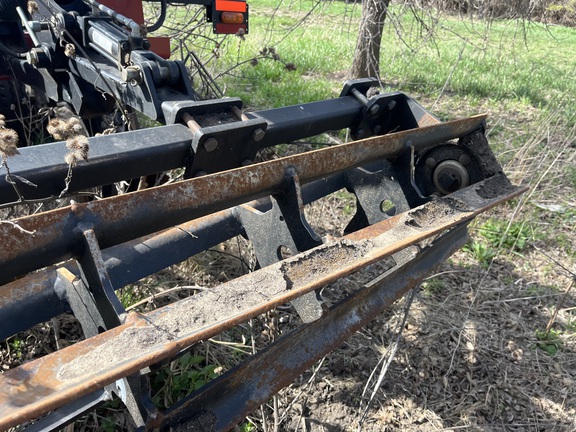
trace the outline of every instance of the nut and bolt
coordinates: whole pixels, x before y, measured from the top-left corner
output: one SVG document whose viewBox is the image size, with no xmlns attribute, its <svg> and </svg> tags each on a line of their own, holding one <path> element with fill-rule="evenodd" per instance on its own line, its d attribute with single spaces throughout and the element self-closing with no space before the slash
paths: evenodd
<svg viewBox="0 0 576 432">
<path fill-rule="evenodd" d="M 253 133 L 252 135 L 252 139 L 256 142 L 258 142 L 262 140 L 263 139 L 265 135 L 265 131 L 260 128 L 257 128 Z"/>
<path fill-rule="evenodd" d="M 462 165 L 466 166 L 470 164 L 471 163 L 471 159 L 469 155 L 465 154 L 462 154 L 459 159 L 459 161 Z"/>
<path fill-rule="evenodd" d="M 33 49 L 26 53 L 26 60 L 29 64 L 34 66 L 38 64 L 39 63 L 39 59 L 37 51 Z"/>
<path fill-rule="evenodd" d="M 209 138 L 203 143 L 204 147 L 207 152 L 211 152 L 215 150 L 218 146 L 218 142 L 216 138 Z"/>
</svg>

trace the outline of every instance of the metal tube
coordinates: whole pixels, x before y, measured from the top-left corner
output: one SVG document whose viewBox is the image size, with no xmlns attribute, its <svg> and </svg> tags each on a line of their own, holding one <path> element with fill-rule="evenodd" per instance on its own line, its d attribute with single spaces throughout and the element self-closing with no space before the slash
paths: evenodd
<svg viewBox="0 0 576 432">
<path fill-rule="evenodd" d="M 242 225 L 236 216 L 236 209 L 232 208 L 189 222 L 156 234 L 121 244 L 102 251 L 107 271 L 114 288 L 118 289 L 186 259 L 202 251 L 243 233 Z M 49 267 L 0 287 L 0 322 L 4 323 L 0 328 L 0 341 L 40 323 L 70 311 L 66 298 L 56 285 L 57 267 Z M 308 204 L 345 186 L 345 178 L 341 174 L 306 185 L 302 189 L 303 203 Z M 264 200 L 247 204 L 264 212 L 271 204 Z M 72 263 L 64 265 L 73 273 L 78 271 Z"/>
<path fill-rule="evenodd" d="M 23 7 L 17 6 L 16 10 L 20 18 L 22 23 L 25 27 L 29 35 L 33 42 L 35 47 L 36 47 L 40 46 L 40 42 L 37 37 L 35 32 L 30 25 L 27 17 L 22 8 Z"/>
</svg>

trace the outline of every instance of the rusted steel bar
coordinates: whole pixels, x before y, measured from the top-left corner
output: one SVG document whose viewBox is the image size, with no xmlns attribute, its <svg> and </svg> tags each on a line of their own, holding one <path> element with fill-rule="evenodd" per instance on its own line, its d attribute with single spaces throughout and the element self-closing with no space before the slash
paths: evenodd
<svg viewBox="0 0 576 432">
<path fill-rule="evenodd" d="M 36 269 L 62 261 L 81 253 L 76 233 L 82 226 L 94 229 L 101 248 L 107 248 L 226 208 L 281 191 L 286 182 L 285 171 L 289 168 L 293 169 L 303 184 L 379 159 L 397 157 L 410 146 L 421 148 L 470 134 L 483 124 L 485 115 L 468 118 L 372 138 L 274 160 L 129 194 L 72 206 L 15 220 L 21 227 L 29 231 L 35 231 L 34 235 L 27 234 L 9 224 L 0 224 L 0 238 L 4 247 L 0 250 L 0 265 L 3 269 L 0 279 L 0 283 L 5 283 L 16 277 Z"/>
<path fill-rule="evenodd" d="M 193 255 L 243 233 L 242 226 L 236 215 L 236 208 L 232 208 L 190 221 L 173 228 L 111 247 L 102 251 L 107 271 L 115 289 L 118 289 L 186 259 Z M 59 315 L 70 311 L 63 290 L 57 287 L 56 281 L 58 267 L 51 266 L 0 287 L 0 322 L 9 324 L 0 325 L 0 341 L 17 333 Z M 304 186 L 302 195 L 305 205 L 345 186 L 345 176 L 340 174 Z M 269 199 L 249 203 L 250 206 L 263 211 L 271 206 Z M 72 273 L 77 273 L 77 266 L 64 264 Z"/>
<path fill-rule="evenodd" d="M 11 427 L 55 409 L 79 397 L 158 362 L 172 357 L 190 345 L 218 334 L 228 328 L 347 275 L 383 258 L 457 225 L 467 222 L 480 213 L 523 192 L 522 188 L 511 186 L 504 175 L 495 176 L 445 197 L 436 199 L 426 204 L 351 234 L 336 242 L 323 245 L 227 283 L 144 315 L 130 314 L 125 324 L 89 339 L 9 371 L 0 376 L 0 429 Z"/>
<path fill-rule="evenodd" d="M 348 338 L 417 284 L 438 265 L 465 244 L 468 237 L 466 227 L 460 227 L 438 239 L 407 263 L 400 263 L 387 277 L 378 279 L 363 289 L 353 294 L 337 305 L 327 314 L 318 320 L 300 327 L 217 379 L 208 386 L 187 397 L 174 405 L 147 426 L 161 431 L 206 430 L 217 432 L 230 430 L 243 419 L 281 389 L 288 385 L 324 356 L 339 346 Z M 194 428 L 201 425 L 205 428 Z"/>
</svg>

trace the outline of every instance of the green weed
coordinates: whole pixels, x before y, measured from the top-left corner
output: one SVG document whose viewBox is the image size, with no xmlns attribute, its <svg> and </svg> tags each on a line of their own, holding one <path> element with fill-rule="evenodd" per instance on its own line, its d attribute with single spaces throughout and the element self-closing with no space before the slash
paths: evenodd
<svg viewBox="0 0 576 432">
<path fill-rule="evenodd" d="M 440 294 L 445 288 L 445 284 L 439 277 L 433 277 L 428 279 L 422 283 L 422 290 L 426 296 L 432 296 L 436 294 Z"/>
<path fill-rule="evenodd" d="M 523 251 L 527 246 L 529 242 L 533 237 L 530 228 L 523 222 L 514 222 L 510 223 L 504 220 L 490 219 L 478 229 L 479 234 L 484 238 L 490 247 L 496 249 L 501 248 L 508 251 L 518 253 Z"/>
<path fill-rule="evenodd" d="M 154 402 L 159 408 L 164 409 L 201 387 L 211 380 L 217 377 L 218 373 L 216 372 L 217 366 L 205 363 L 205 357 L 187 353 L 167 366 L 162 368 L 151 378 L 151 384 Z"/>
<path fill-rule="evenodd" d="M 470 253 L 474 258 L 482 267 L 487 268 L 489 267 L 492 261 L 497 255 L 497 251 L 488 245 L 483 242 L 473 241 L 469 241 L 463 248 L 464 251 Z"/>
<path fill-rule="evenodd" d="M 11 351 L 15 353 L 18 359 L 22 359 L 24 350 L 26 345 L 25 346 L 25 341 L 22 340 L 16 337 L 14 339 L 9 342 L 8 341 L 9 348 L 10 346 Z"/>
<path fill-rule="evenodd" d="M 560 338 L 560 332 L 554 329 L 550 329 L 549 331 L 542 330 L 544 331 L 536 330 L 536 336 L 538 340 L 538 347 L 551 356 L 555 356 L 562 348 L 562 342 Z"/>
</svg>

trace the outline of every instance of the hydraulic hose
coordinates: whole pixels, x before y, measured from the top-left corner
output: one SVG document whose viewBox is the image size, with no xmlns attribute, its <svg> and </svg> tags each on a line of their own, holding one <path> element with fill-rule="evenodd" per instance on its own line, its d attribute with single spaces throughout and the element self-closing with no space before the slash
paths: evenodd
<svg viewBox="0 0 576 432">
<path fill-rule="evenodd" d="M 167 5 L 167 4 L 166 0 L 160 0 L 160 14 L 158 18 L 154 24 L 152 25 L 147 27 L 147 31 L 150 33 L 160 29 L 164 22 L 166 17 Z"/>
</svg>

